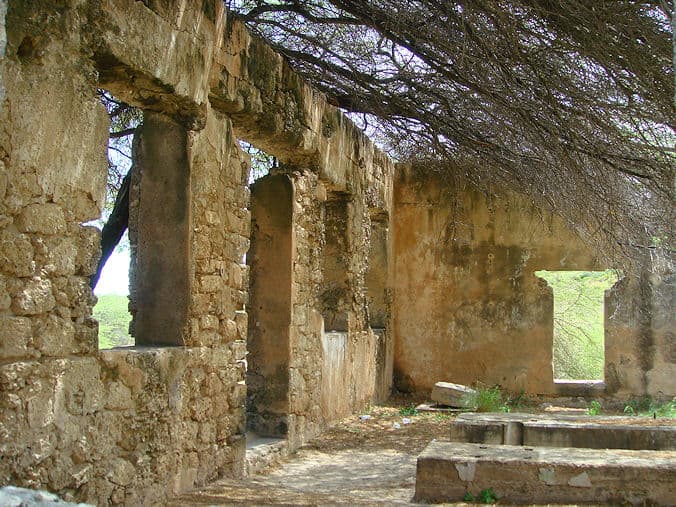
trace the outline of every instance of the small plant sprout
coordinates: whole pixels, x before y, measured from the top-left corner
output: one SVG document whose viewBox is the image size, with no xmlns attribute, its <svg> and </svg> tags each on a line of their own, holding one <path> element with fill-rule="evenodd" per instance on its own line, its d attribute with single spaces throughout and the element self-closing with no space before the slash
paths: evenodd
<svg viewBox="0 0 676 507">
<path fill-rule="evenodd" d="M 488 387 L 479 383 L 474 387 L 474 392 L 465 396 L 463 400 L 465 407 L 478 412 L 511 412 L 506 398 L 503 394 L 499 386 Z"/>
<path fill-rule="evenodd" d="M 405 407 L 401 407 L 399 410 L 399 415 L 402 416 L 415 416 L 419 415 L 419 413 L 417 409 L 415 404 L 411 404 Z"/>
<path fill-rule="evenodd" d="M 495 504 L 498 500 L 497 496 L 491 488 L 488 488 L 481 491 L 476 495 L 473 495 L 471 492 L 467 491 L 463 497 L 463 501 L 466 502 L 486 504 Z"/>
<path fill-rule="evenodd" d="M 601 414 L 602 405 L 596 400 L 592 400 L 589 405 L 588 412 L 589 416 L 597 416 Z"/>
</svg>

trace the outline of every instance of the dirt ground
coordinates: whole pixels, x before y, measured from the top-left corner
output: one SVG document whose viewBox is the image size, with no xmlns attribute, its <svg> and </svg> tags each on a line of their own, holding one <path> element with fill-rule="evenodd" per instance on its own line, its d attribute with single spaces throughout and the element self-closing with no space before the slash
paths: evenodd
<svg viewBox="0 0 676 507">
<path fill-rule="evenodd" d="M 398 396 L 388 401 L 386 405 L 372 407 L 363 412 L 362 417 L 355 415 L 341 421 L 277 465 L 269 468 L 262 473 L 238 480 L 225 479 L 175 499 L 170 506 L 244 505 L 413 505 L 417 455 L 434 439 L 447 441 L 454 414 L 421 412 L 416 415 L 406 415 L 403 409 L 416 405 L 423 400 Z M 518 411 L 586 413 L 586 409 L 537 404 L 521 407 Z M 645 424 L 653 423 L 652 419 L 646 417 Z M 631 418 L 635 425 L 637 418 Z"/>
<path fill-rule="evenodd" d="M 399 398 L 388 401 L 387 405 L 373 407 L 364 411 L 361 418 L 357 414 L 341 421 L 282 462 L 263 473 L 239 480 L 221 480 L 202 489 L 175 499 L 171 506 L 202 505 L 409 505 L 414 494 L 416 457 L 431 440 L 448 438 L 451 416 L 443 413 L 420 413 L 416 415 L 401 415 L 402 407 L 408 407 L 418 400 Z"/>
</svg>

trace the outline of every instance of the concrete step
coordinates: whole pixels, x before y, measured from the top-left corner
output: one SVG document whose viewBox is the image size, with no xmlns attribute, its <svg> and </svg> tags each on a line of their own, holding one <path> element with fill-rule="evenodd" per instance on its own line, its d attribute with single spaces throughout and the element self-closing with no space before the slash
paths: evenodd
<svg viewBox="0 0 676 507">
<path fill-rule="evenodd" d="M 661 505 L 674 505 L 676 501 L 676 453 L 669 451 L 644 451 L 609 449 L 604 450 L 479 444 L 432 441 L 418 458 L 417 465 L 415 501 L 427 503 L 458 502 L 469 492 L 475 495 L 490 487 L 502 503 L 527 504 L 546 504 L 557 503 L 572 504 L 583 503 L 642 504 L 646 502 Z"/>
<path fill-rule="evenodd" d="M 673 419 L 655 419 L 615 416 L 545 415 L 521 414 L 517 413 L 497 414 L 466 413 L 458 416 L 451 426 L 450 440 L 460 442 L 555 447 L 570 447 L 603 449 L 608 448 L 642 450 L 676 450 L 676 426 Z"/>
</svg>

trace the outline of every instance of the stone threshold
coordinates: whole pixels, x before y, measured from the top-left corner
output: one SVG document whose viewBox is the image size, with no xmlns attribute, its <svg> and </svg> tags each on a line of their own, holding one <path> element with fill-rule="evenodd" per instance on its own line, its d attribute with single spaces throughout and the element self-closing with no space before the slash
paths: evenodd
<svg viewBox="0 0 676 507">
<path fill-rule="evenodd" d="M 605 449 L 660 450 L 676 450 L 676 427 L 673 420 L 620 416 L 611 416 L 523 414 L 518 413 L 496 414 L 466 413 L 458 416 L 450 426 L 450 440 L 460 442 L 501 445 L 516 445 Z"/>
<path fill-rule="evenodd" d="M 251 432 L 247 432 L 246 437 L 245 472 L 245 476 L 248 477 L 265 471 L 266 469 L 279 463 L 288 456 L 289 452 L 288 445 L 288 440 L 280 438 L 263 437 Z"/>
</svg>

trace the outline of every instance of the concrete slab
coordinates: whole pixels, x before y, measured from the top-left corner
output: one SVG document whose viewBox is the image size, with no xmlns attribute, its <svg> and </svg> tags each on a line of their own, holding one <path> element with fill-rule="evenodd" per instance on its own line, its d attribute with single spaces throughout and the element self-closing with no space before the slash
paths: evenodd
<svg viewBox="0 0 676 507">
<path fill-rule="evenodd" d="M 431 399 L 439 404 L 454 407 L 463 407 L 465 398 L 477 391 L 463 385 L 446 382 L 436 382 L 432 391 Z"/>
<path fill-rule="evenodd" d="M 654 419 L 633 417 L 573 415 L 538 415 L 514 413 L 502 414 L 490 414 L 466 413 L 458 416 L 451 426 L 450 439 L 454 441 L 473 443 L 559 447 L 593 448 L 597 449 L 676 450 L 676 426 L 673 419 Z"/>
<path fill-rule="evenodd" d="M 429 503 L 454 502 L 461 501 L 466 493 L 476 494 L 490 487 L 502 503 L 531 504 L 566 503 L 590 503 L 637 504 L 652 502 L 661 505 L 673 505 L 676 500 L 676 453 L 669 451 L 606 450 L 494 445 L 432 441 L 418 458 L 417 464 L 415 501 Z"/>
</svg>

